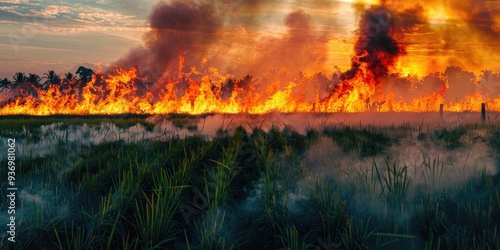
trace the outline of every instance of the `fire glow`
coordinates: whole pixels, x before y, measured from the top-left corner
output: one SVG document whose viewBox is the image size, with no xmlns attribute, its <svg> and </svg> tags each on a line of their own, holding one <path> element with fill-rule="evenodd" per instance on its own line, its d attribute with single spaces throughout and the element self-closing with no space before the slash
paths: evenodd
<svg viewBox="0 0 500 250">
<path fill-rule="evenodd" d="M 439 36 L 448 25 L 466 26 L 469 31 L 476 29 L 469 38 L 476 41 L 480 35 L 490 42 L 499 42 L 498 20 L 490 12 L 484 13 L 488 6 L 477 6 L 471 10 L 477 14 L 474 18 L 452 19 L 459 11 L 452 12 L 440 6 L 425 11 L 425 3 L 405 7 L 385 1 L 377 5 L 354 3 L 359 11 L 359 21 L 350 68 L 344 71 L 330 66 L 325 58 L 332 43 L 314 28 L 311 16 L 303 9 L 292 10 L 283 21 L 287 29 L 283 37 L 270 40 L 274 47 L 263 49 L 263 53 L 255 55 L 249 51 L 262 47 L 261 43 L 249 41 L 248 51 L 239 54 L 232 49 L 220 49 L 231 30 L 236 37 L 239 32 L 252 34 L 244 25 L 242 14 L 234 11 L 236 7 L 225 3 L 225 13 L 231 21 L 240 20 L 241 27 L 228 26 L 228 20 L 221 20 L 220 9 L 208 4 L 175 1 L 171 3 L 161 3 L 154 7 L 150 20 L 151 29 L 144 37 L 144 46 L 133 49 L 105 71 L 95 72 L 90 79 L 67 79 L 40 89 L 25 79 L 6 87 L 0 97 L 0 115 L 17 114 L 41 115 L 62 114 L 159 114 L 182 113 L 194 114 L 213 113 L 241 113 L 260 114 L 272 112 L 294 113 L 313 112 L 437 112 L 441 103 L 446 111 L 480 111 L 482 103 L 486 103 L 489 110 L 500 111 L 500 83 L 500 74 L 495 74 L 490 70 L 484 70 L 477 76 L 449 63 L 465 64 L 452 58 L 445 61 L 447 67 L 439 73 L 432 69 L 444 64 L 433 59 L 425 66 L 410 60 L 418 49 L 414 40 L 429 33 L 437 34 L 436 46 L 451 47 L 461 43 L 454 38 L 440 43 Z M 260 11 L 256 6 L 242 6 L 252 13 Z M 438 11 L 447 17 L 426 17 Z M 476 68 L 485 66 L 485 63 L 474 60 Z M 432 18 L 440 19 L 437 26 L 429 22 Z M 476 49 L 478 55 L 485 54 L 485 50 Z"/>
</svg>

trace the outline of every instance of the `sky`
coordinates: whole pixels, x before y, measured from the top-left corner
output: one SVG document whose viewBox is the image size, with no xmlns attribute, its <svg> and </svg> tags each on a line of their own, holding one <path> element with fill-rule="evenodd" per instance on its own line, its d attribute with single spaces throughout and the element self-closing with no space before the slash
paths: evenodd
<svg viewBox="0 0 500 250">
<path fill-rule="evenodd" d="M 477 72 L 482 69 L 500 70 L 499 58 L 500 24 L 500 0 L 464 0 L 438 1 L 425 0 L 414 2 L 363 0 L 348 1 L 309 0 L 305 1 L 251 0 L 198 0 L 207 3 L 194 11 L 202 11 L 206 8 L 220 16 L 206 16 L 222 24 L 215 23 L 214 39 L 205 37 L 191 37 L 186 46 L 178 46 L 179 41 L 169 41 L 179 49 L 192 48 L 198 62 L 205 57 L 221 68 L 244 74 L 246 69 L 252 69 L 264 64 L 278 65 L 282 63 L 290 68 L 327 71 L 335 66 L 347 69 L 351 63 L 361 10 L 375 3 L 386 5 L 392 11 L 392 17 L 400 19 L 401 33 L 401 43 L 405 43 L 406 53 L 397 60 L 398 70 L 404 73 L 421 73 L 425 74 L 444 69 L 448 65 L 455 65 Z M 100 0 L 96 1 L 28 0 L 0 0 L 0 77 L 11 78 L 15 72 L 34 73 L 41 75 L 49 70 L 54 70 L 59 74 L 75 71 L 78 66 L 94 67 L 99 64 L 105 67 L 119 60 L 130 60 L 130 54 L 141 54 L 140 47 L 162 33 L 151 32 L 152 11 L 166 5 L 165 13 L 184 11 L 182 6 L 176 6 L 168 2 L 160 3 L 155 0 Z M 240 65 L 243 70 L 234 70 L 234 65 Z M 150 49 L 155 46 L 146 44 L 145 48 Z M 287 55 L 283 50 L 291 50 Z M 202 23 L 197 25 L 204 28 Z"/>
<path fill-rule="evenodd" d="M 157 2 L 148 0 L 130 1 L 107 0 L 91 1 L 83 1 L 41 0 L 37 1 L 19 0 L 2 0 L 0 4 L 0 28 L 2 35 L 0 35 L 0 77 L 11 77 L 16 71 L 37 73 L 41 75 L 51 69 L 60 74 L 75 70 L 80 64 L 90 66 L 98 63 L 105 64 L 117 59 L 132 47 L 141 43 L 141 36 L 148 28 L 147 18 L 151 8 Z"/>
</svg>

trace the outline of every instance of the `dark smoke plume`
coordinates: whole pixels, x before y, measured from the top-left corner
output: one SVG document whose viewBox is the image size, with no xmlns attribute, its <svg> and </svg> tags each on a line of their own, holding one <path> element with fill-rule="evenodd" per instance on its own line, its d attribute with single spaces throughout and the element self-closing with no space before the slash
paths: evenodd
<svg viewBox="0 0 500 250">
<path fill-rule="evenodd" d="M 360 70 L 361 65 L 366 65 L 366 69 L 373 74 L 377 84 L 383 79 L 387 77 L 392 67 L 394 67 L 399 56 L 405 54 L 405 49 L 403 45 L 397 41 L 394 34 L 396 29 L 393 17 L 388 9 L 380 6 L 373 6 L 364 12 L 359 23 L 359 36 L 354 47 L 355 56 L 352 61 L 351 69 L 345 73 L 345 78 L 350 79 Z"/>
<path fill-rule="evenodd" d="M 135 66 L 139 67 L 139 74 L 143 76 L 149 76 L 154 79 L 159 77 L 165 70 L 177 64 L 179 55 L 185 56 L 185 64 L 190 65 L 199 64 L 200 60 L 212 44 L 217 41 L 217 32 L 222 26 L 222 21 L 213 5 L 205 3 L 199 3 L 184 1 L 177 1 L 167 4 L 162 2 L 155 6 L 149 19 L 151 30 L 143 36 L 144 45 L 133 49 L 126 55 L 115 63 L 116 67 L 129 68 Z"/>
</svg>

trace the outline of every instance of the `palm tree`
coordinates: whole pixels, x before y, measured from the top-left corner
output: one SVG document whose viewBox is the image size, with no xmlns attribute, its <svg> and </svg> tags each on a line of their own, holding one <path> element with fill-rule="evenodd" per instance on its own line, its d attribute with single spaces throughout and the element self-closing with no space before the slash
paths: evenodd
<svg viewBox="0 0 500 250">
<path fill-rule="evenodd" d="M 65 74 L 65 79 L 63 81 L 64 83 L 69 84 L 73 83 L 76 79 L 74 75 L 71 73 L 69 72 Z"/>
<path fill-rule="evenodd" d="M 15 73 L 13 77 L 14 83 L 16 87 L 25 83 L 26 83 L 27 79 L 26 75 L 24 75 L 26 74 L 22 72 L 19 72 Z"/>
<path fill-rule="evenodd" d="M 500 88 L 500 82 L 499 80 L 491 70 L 486 69 L 481 71 L 481 75 L 478 77 L 482 80 L 478 82 L 478 90 L 480 90 L 484 96 L 489 97 L 498 96 L 498 95 Z"/>
<path fill-rule="evenodd" d="M 94 73 L 94 71 L 92 69 L 83 67 L 84 66 L 81 66 L 77 69 L 76 74 L 78 74 L 83 83 L 85 83 L 91 80 Z"/>
<path fill-rule="evenodd" d="M 61 82 L 61 80 L 59 76 L 52 70 L 51 70 L 47 72 L 49 73 L 45 73 L 44 76 L 44 78 L 48 79 L 43 83 L 42 87 L 45 89 L 48 88 L 49 85 L 54 84 L 60 84 Z"/>
<path fill-rule="evenodd" d="M 42 87 L 41 83 L 40 85 L 41 77 L 36 74 L 29 73 L 28 77 L 27 78 L 27 84 L 25 88 L 23 89 L 27 92 L 26 93 L 32 96 L 37 96 L 37 92 L 36 90 L 37 88 L 41 89 Z"/>
<path fill-rule="evenodd" d="M 487 83 L 488 82 L 490 82 L 493 75 L 493 72 L 491 70 L 485 69 L 486 70 L 482 70 L 481 73 L 480 77 L 483 81 Z"/>
<path fill-rule="evenodd" d="M 40 83 L 41 77 L 36 74 L 34 74 L 30 73 L 27 79 L 27 82 L 31 84 L 36 87 L 41 87 L 42 85 Z"/>
<path fill-rule="evenodd" d="M 0 92 L 1 92 L 5 89 L 13 87 L 12 86 L 12 82 L 6 78 L 5 78 L 1 80 L 0 81 Z"/>
<path fill-rule="evenodd" d="M 71 73 L 69 72 L 64 75 L 64 79 L 62 80 L 63 84 L 61 85 L 60 90 L 63 91 L 69 88 L 74 88 L 74 86 L 72 86 L 76 81 L 76 77 Z"/>
</svg>

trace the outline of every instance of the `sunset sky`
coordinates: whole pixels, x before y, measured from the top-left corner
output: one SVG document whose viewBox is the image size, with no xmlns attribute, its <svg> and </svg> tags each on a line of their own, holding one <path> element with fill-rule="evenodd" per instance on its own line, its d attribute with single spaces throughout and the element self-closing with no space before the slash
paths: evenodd
<svg viewBox="0 0 500 250">
<path fill-rule="evenodd" d="M 0 77 L 10 77 L 16 71 L 40 73 L 52 69 L 61 74 L 82 64 L 107 63 L 117 59 L 131 47 L 140 43 L 141 34 L 147 29 L 147 17 L 156 0 L 123 1 L 113 0 L 89 1 L 68 1 L 46 0 L 37 1 L 19 0 L 0 1 L 0 29 L 3 33 L 0 37 L 0 59 L 2 63 L 0 70 Z"/>
<path fill-rule="evenodd" d="M 155 0 L 144 0 L 56 1 L 0 0 L 0 61 L 0 77 L 11 78 L 16 71 L 41 74 L 53 68 L 58 74 L 74 72 L 79 65 L 90 66 L 100 62 L 104 67 L 124 57 L 133 48 L 143 44 L 143 35 L 150 30 L 150 13 L 159 2 Z M 280 62 L 274 60 L 283 48 L 297 49 L 297 57 L 283 57 L 289 62 L 287 66 L 322 71 L 327 71 L 337 65 L 344 69 L 349 67 L 358 28 L 360 10 L 378 1 L 333 1 L 322 0 L 294 1 L 261 0 L 241 1 L 221 0 L 208 4 L 221 15 L 223 24 L 219 25 L 214 33 L 220 39 L 207 45 L 202 39 L 186 46 L 195 48 L 208 47 L 193 54 L 202 57 L 207 56 L 210 62 L 228 62 L 222 68 L 229 68 L 242 61 L 241 69 L 234 71 L 245 75 L 246 65 L 249 71 L 255 65 L 243 61 L 268 62 L 278 67 Z M 477 72 L 486 68 L 499 72 L 500 1 L 454 1 L 421 1 L 417 4 L 394 1 L 382 1 L 394 11 L 391 15 L 405 25 L 401 32 L 402 42 L 407 46 L 407 54 L 401 57 L 397 64 L 399 70 L 405 73 L 428 73 L 444 69 L 448 65 L 458 65 L 468 70 Z M 301 53 L 305 55 L 309 53 L 311 58 L 302 57 Z M 300 46 L 296 43 L 306 44 L 310 47 Z M 257 50 L 257 55 L 251 54 Z"/>
</svg>

